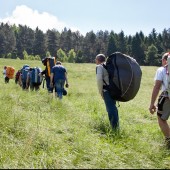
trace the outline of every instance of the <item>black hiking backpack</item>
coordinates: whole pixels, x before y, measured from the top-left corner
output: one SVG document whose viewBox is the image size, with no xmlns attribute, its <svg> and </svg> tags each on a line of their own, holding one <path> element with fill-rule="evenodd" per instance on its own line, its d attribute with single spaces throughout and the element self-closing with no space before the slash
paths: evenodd
<svg viewBox="0 0 170 170">
<path fill-rule="evenodd" d="M 139 90 L 141 81 L 142 73 L 141 69 L 139 65 L 136 61 L 136 60 L 131 57 L 126 55 L 119 52 L 115 52 L 108 57 L 106 61 L 106 65 L 102 65 L 107 69 L 109 76 L 109 84 L 108 89 L 113 99 L 117 101 L 126 102 L 134 98 Z"/>
<path fill-rule="evenodd" d="M 47 57 L 43 59 L 42 62 L 45 67 L 46 65 L 47 72 L 46 74 L 49 78 L 50 76 L 53 65 L 54 67 L 56 63 L 56 61 L 55 57 Z"/>
</svg>

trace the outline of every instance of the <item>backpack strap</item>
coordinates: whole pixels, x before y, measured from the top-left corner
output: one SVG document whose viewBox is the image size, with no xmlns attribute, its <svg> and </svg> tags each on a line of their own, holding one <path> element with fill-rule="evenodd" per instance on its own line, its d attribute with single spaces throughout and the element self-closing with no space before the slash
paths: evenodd
<svg viewBox="0 0 170 170">
<path fill-rule="evenodd" d="M 169 75 L 168 66 L 168 65 L 167 63 L 164 67 L 166 70 L 166 74 Z"/>
<path fill-rule="evenodd" d="M 43 80 L 43 89 L 44 87 L 45 79 L 44 76 L 42 82 Z"/>
<path fill-rule="evenodd" d="M 107 70 L 107 68 L 106 64 L 102 63 L 101 65 Z"/>
<path fill-rule="evenodd" d="M 106 64 L 102 63 L 101 66 L 102 64 L 103 68 L 105 68 L 107 71 L 107 67 Z M 103 78 L 103 82 L 104 82 L 107 87 L 108 85 Z"/>
</svg>

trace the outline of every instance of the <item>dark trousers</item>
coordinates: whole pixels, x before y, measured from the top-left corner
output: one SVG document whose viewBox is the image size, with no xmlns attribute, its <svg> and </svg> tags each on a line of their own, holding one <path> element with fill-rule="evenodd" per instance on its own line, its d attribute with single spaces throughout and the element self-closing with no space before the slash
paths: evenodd
<svg viewBox="0 0 170 170">
<path fill-rule="evenodd" d="M 5 77 L 5 83 L 9 83 L 9 78 L 7 77 Z"/>
<path fill-rule="evenodd" d="M 50 77 L 46 77 L 45 80 L 46 78 L 46 86 L 49 93 L 52 93 L 53 91 L 53 87 L 50 86 Z"/>
</svg>

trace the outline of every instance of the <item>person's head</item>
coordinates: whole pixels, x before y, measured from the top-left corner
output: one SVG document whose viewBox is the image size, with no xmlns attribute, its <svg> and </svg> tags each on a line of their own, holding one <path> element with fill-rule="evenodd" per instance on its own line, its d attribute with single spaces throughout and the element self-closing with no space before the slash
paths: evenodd
<svg viewBox="0 0 170 170">
<path fill-rule="evenodd" d="M 61 63 L 62 62 L 58 61 L 57 60 L 56 65 L 61 65 Z"/>
<path fill-rule="evenodd" d="M 32 71 L 34 69 L 30 67 L 29 70 L 30 71 Z"/>
<path fill-rule="evenodd" d="M 167 59 L 169 54 L 170 55 L 169 53 L 165 53 L 162 57 L 161 61 L 162 59 L 162 64 L 163 66 L 167 64 Z"/>
<path fill-rule="evenodd" d="M 6 67 L 8 66 L 4 66 L 4 69 L 8 68 Z"/>
<path fill-rule="evenodd" d="M 104 54 L 98 54 L 96 57 L 96 64 L 99 64 L 105 62 L 106 58 Z"/>
</svg>

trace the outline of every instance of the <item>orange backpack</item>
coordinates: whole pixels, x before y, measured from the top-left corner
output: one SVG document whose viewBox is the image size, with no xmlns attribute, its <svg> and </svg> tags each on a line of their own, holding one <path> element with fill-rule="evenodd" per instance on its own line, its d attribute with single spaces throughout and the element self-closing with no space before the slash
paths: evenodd
<svg viewBox="0 0 170 170">
<path fill-rule="evenodd" d="M 15 68 L 11 66 L 7 66 L 6 71 L 6 75 L 9 79 L 13 79 L 14 78 Z"/>
<path fill-rule="evenodd" d="M 48 73 L 47 74 L 50 78 L 52 67 L 55 66 L 56 61 L 55 57 L 49 57 L 47 61 L 47 67 Z"/>
</svg>

